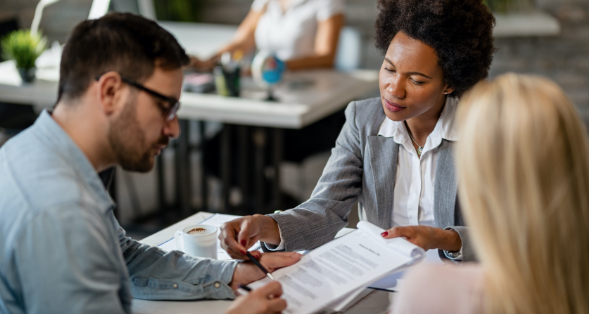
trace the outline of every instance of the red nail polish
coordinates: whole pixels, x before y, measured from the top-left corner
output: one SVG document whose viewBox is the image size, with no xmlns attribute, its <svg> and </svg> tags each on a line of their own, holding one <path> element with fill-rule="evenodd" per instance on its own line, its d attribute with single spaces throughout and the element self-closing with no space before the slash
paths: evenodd
<svg viewBox="0 0 589 314">
<path fill-rule="evenodd" d="M 242 241 L 241 239 L 241 245 L 244 246 L 245 246 L 247 242 L 246 241 L 244 238 Z"/>
<path fill-rule="evenodd" d="M 246 255 L 246 251 L 244 250 L 239 251 L 244 255 Z"/>
<path fill-rule="evenodd" d="M 385 231 L 381 233 L 381 237 L 382 236 L 384 237 L 388 235 L 388 231 Z"/>
</svg>

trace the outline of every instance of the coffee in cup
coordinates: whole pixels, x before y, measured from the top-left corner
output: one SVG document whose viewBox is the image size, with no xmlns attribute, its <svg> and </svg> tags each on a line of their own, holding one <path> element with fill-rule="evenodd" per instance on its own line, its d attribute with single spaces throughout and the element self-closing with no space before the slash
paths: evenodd
<svg viewBox="0 0 589 314">
<path fill-rule="evenodd" d="M 190 235 L 203 234 L 207 232 L 207 229 L 202 227 L 196 227 L 198 228 L 193 228 L 190 230 L 186 232 L 186 233 Z"/>
</svg>

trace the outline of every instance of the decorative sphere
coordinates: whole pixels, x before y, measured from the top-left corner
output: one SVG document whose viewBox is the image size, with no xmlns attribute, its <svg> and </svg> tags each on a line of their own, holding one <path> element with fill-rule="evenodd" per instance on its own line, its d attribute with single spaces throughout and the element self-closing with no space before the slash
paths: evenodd
<svg viewBox="0 0 589 314">
<path fill-rule="evenodd" d="M 285 63 L 279 59 L 271 52 L 266 50 L 261 50 L 254 58 L 252 64 L 252 75 L 255 81 L 259 84 L 263 86 L 270 86 L 279 83 L 285 70 Z"/>
</svg>

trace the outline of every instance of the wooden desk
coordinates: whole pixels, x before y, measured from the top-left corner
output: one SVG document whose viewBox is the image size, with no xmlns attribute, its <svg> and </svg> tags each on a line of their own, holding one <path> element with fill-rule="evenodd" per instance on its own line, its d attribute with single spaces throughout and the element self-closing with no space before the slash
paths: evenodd
<svg viewBox="0 0 589 314">
<path fill-rule="evenodd" d="M 151 301 L 134 299 L 132 306 L 133 313 L 138 314 L 161 314 L 184 313 L 205 313 L 210 314 L 223 313 L 232 301 L 225 300 L 178 301 Z M 373 314 L 386 313 L 388 307 L 395 294 L 376 290 L 345 312 L 347 314 Z M 156 246 L 168 240 L 174 236 L 175 231 L 192 224 L 198 224 L 214 214 L 206 212 L 199 212 L 191 216 L 142 240 L 143 243 Z"/>
</svg>

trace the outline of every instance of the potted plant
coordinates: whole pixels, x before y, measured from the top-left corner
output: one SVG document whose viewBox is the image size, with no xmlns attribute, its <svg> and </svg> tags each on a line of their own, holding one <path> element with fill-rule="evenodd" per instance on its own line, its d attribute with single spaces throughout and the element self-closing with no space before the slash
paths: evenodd
<svg viewBox="0 0 589 314">
<path fill-rule="evenodd" d="M 35 62 L 45 48 L 46 39 L 39 34 L 38 33 L 34 35 L 28 30 L 18 30 L 12 32 L 2 39 L 1 44 L 2 50 L 6 59 L 11 59 L 15 60 L 16 66 L 23 81 L 28 83 L 34 80 L 36 71 Z"/>
</svg>

